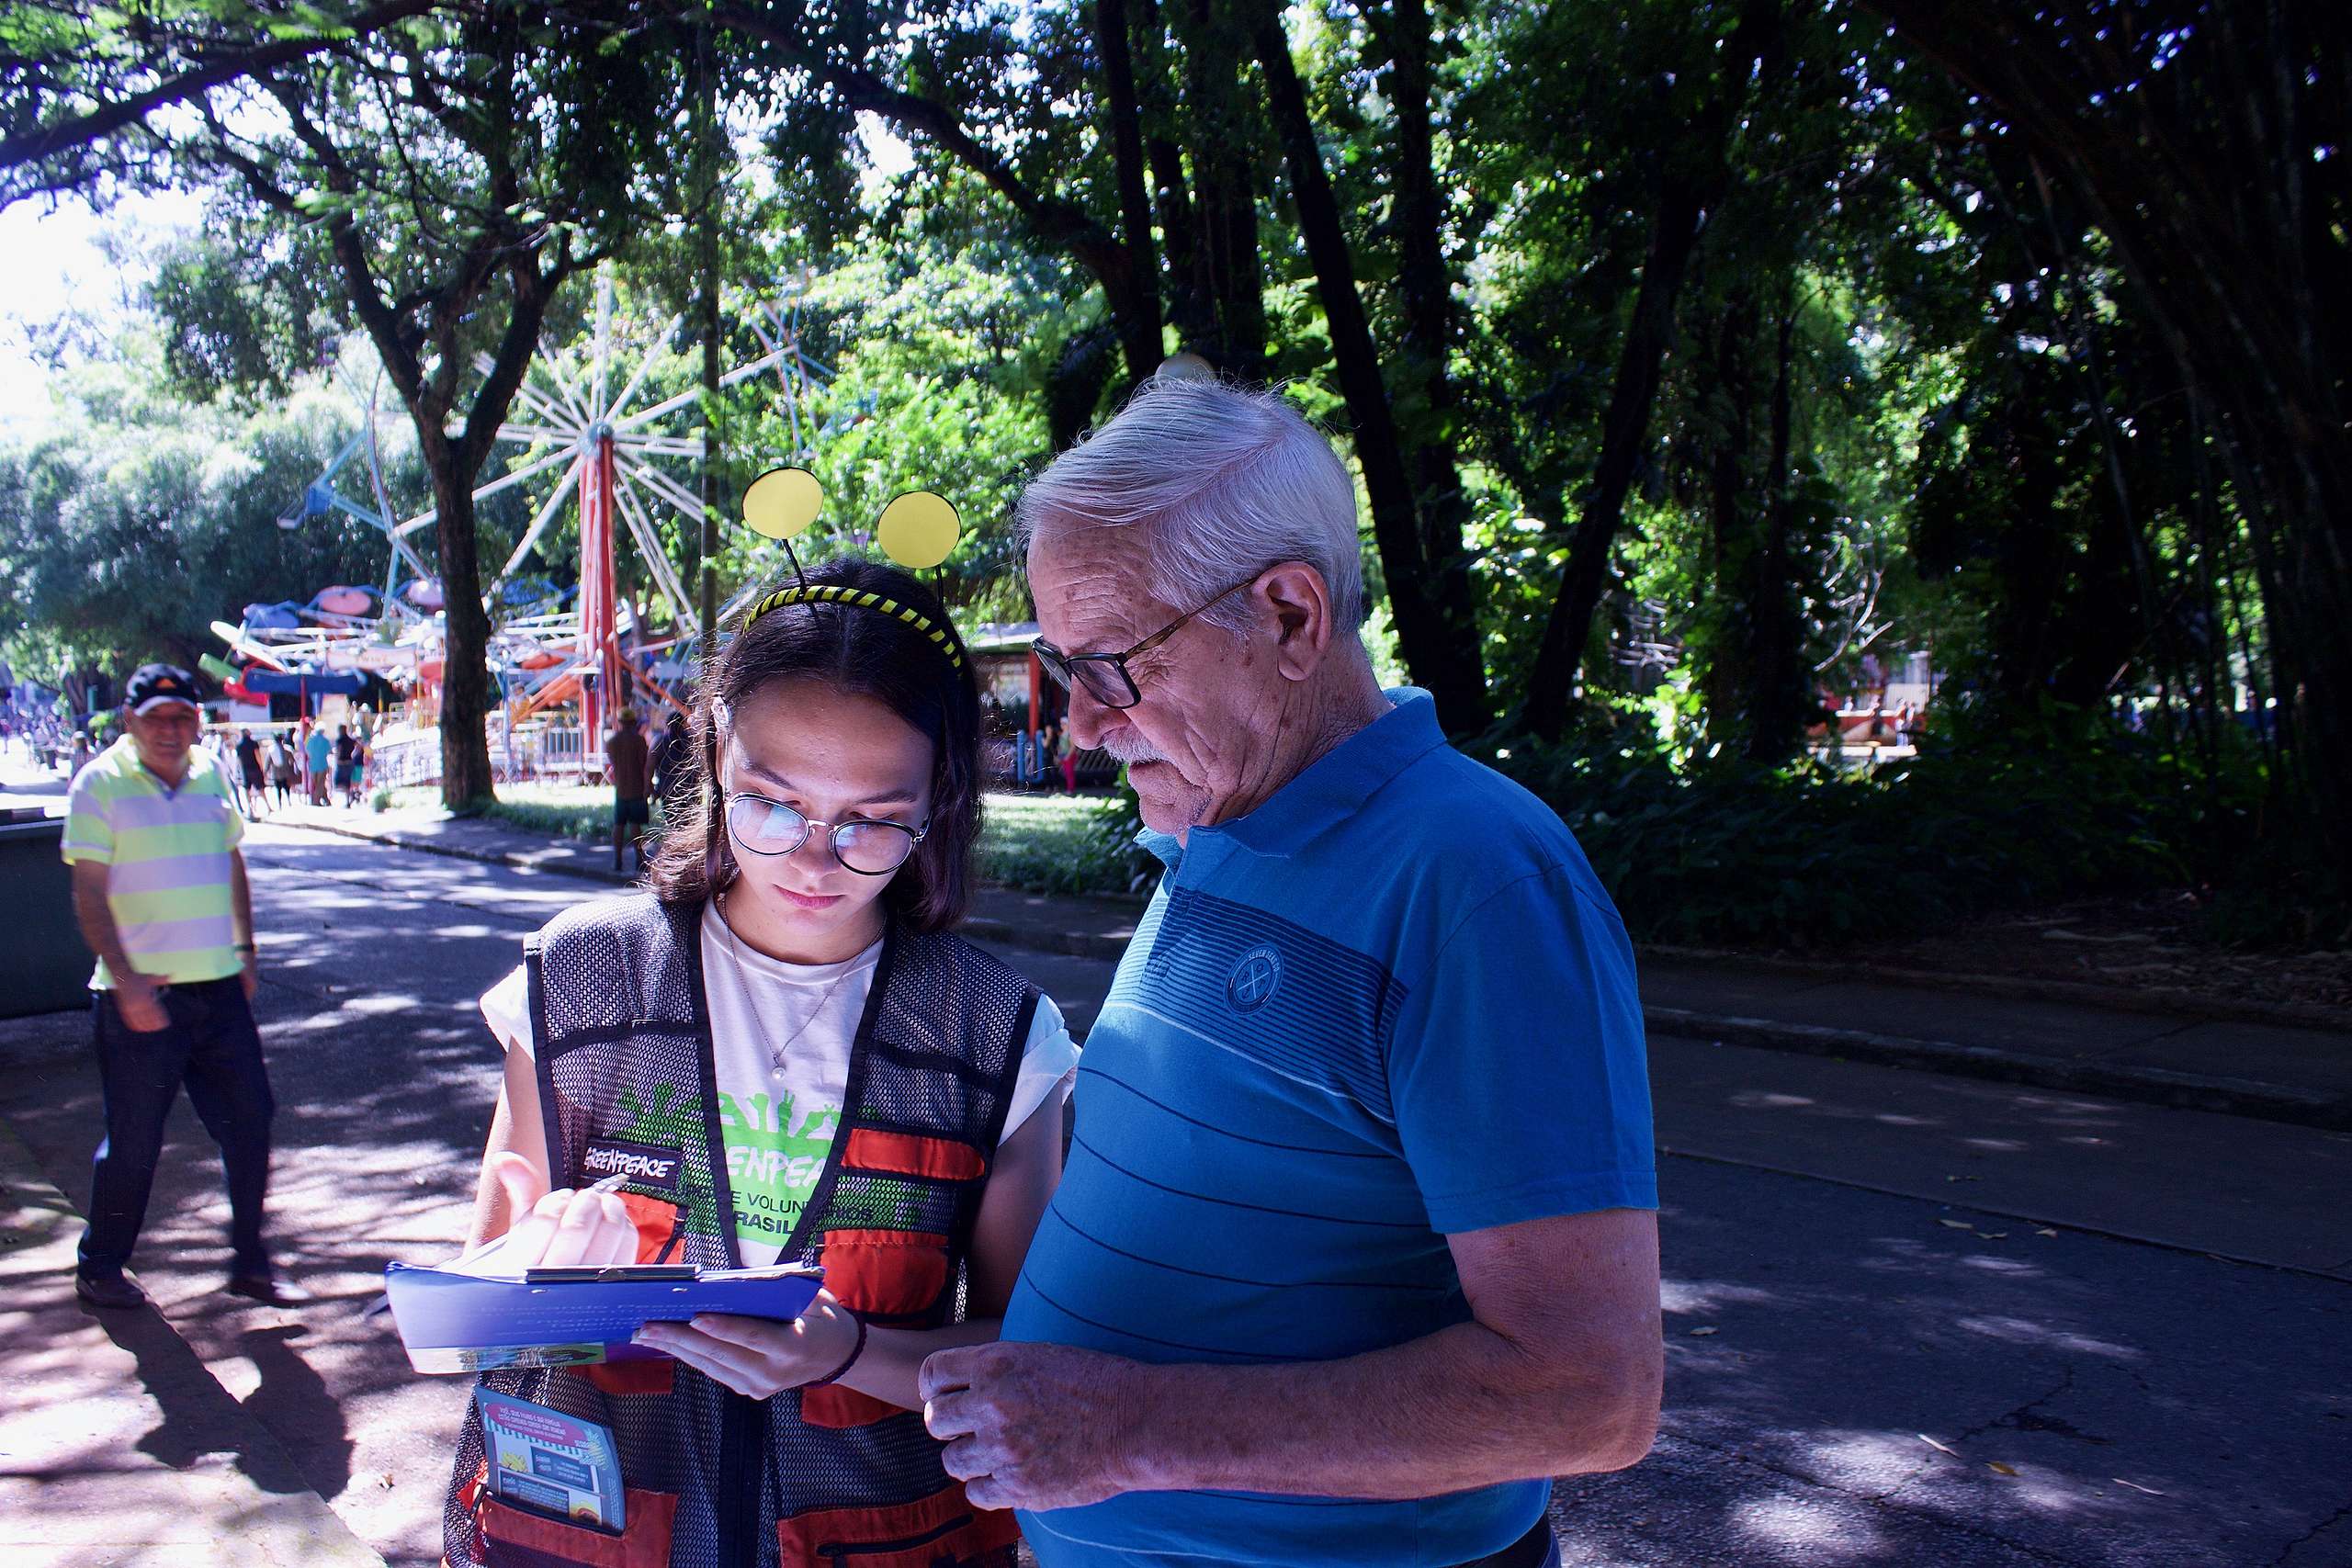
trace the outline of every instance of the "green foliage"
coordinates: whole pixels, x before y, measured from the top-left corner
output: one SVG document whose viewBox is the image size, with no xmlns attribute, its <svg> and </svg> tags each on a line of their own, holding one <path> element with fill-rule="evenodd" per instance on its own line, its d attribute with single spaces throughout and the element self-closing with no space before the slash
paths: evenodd
<svg viewBox="0 0 2352 1568">
<path fill-rule="evenodd" d="M 339 398 L 314 388 L 252 413 L 185 405 L 164 385 L 153 344 L 134 334 L 117 361 L 88 367 L 63 381 L 71 420 L 31 442 L 0 447 L 0 654 L 47 680 L 62 663 L 122 671 L 164 654 L 191 667 L 200 652 L 220 650 L 208 623 L 239 619 L 244 604 L 307 597 L 324 585 L 380 579 L 385 566 L 381 536 L 339 515 L 285 532 L 273 525 L 351 432 L 351 412 Z"/>
<path fill-rule="evenodd" d="M 1097 796 L 996 795 L 987 797 L 978 859 L 979 873 L 986 880 L 1023 890 L 1061 894 L 1124 894 L 1138 891 L 1159 863 L 1133 842 L 1138 824 L 1130 795 Z"/>
<path fill-rule="evenodd" d="M 1907 761 L 1846 775 L 1812 763 L 1771 769 L 1731 759 L 1682 763 L 1639 722 L 1596 728 L 1554 746 L 1513 740 L 1487 759 L 1554 807 L 1576 834 L 1637 942 L 1799 947 L 1910 938 L 1978 913 L 2098 895 L 2236 882 L 2263 789 L 2258 759 L 2239 745 L 2207 771 L 2189 751 L 2094 716 L 2051 706 L 2029 720 L 1967 722 L 1949 744 Z"/>
</svg>

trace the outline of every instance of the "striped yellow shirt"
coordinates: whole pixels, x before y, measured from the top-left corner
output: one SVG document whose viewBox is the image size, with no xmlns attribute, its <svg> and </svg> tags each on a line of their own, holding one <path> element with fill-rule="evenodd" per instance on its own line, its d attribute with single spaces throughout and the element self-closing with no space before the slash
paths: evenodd
<svg viewBox="0 0 2352 1568">
<path fill-rule="evenodd" d="M 108 905 L 126 956 L 141 974 L 166 983 L 192 983 L 232 976 L 243 968 L 232 917 L 232 853 L 242 839 L 243 826 L 219 765 L 203 747 L 192 748 L 182 784 L 172 790 L 142 765 L 132 739 L 125 735 L 87 764 L 73 784 L 62 847 L 65 861 L 107 864 Z M 90 982 L 94 989 L 111 989 L 115 982 L 101 959 Z"/>
</svg>

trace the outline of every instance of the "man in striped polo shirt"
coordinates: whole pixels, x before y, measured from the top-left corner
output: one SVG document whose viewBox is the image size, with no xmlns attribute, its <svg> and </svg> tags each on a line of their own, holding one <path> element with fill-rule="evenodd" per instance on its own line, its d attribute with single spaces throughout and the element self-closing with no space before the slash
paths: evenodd
<svg viewBox="0 0 2352 1568">
<path fill-rule="evenodd" d="M 998 1344 L 938 1352 L 922 1369 L 929 1426 L 976 1505 L 1016 1507 L 1041 1568 L 1196 1568 L 1232 1563 L 1343 1568 L 1537 1568 L 1561 1561 L 1546 1518 L 1550 1477 L 1630 1466 L 1653 1442 L 1662 1379 L 1656 1177 L 1642 1018 L 1625 929 L 1565 824 L 1536 797 L 1449 746 L 1429 693 L 1382 690 L 1359 633 L 1365 611 L 1352 485 L 1335 452 L 1279 395 L 1163 378 L 1035 480 L 1020 502 L 1044 665 L 1069 686 L 1071 736 L 1128 762 L 1151 850 L 1167 866 L 1086 1043 L 1068 1170 L 1028 1252 Z"/>
<path fill-rule="evenodd" d="M 183 1084 L 201 1122 L 220 1146 L 232 1211 L 232 1292 L 283 1305 L 307 1294 L 276 1279 L 262 1234 L 274 1101 L 250 1005 L 256 985 L 251 901 L 240 845 L 243 827 L 219 764 L 203 746 L 195 677 L 170 664 L 147 664 L 127 683 L 122 736 L 74 779 L 63 843 L 81 931 L 98 959 L 93 977 L 96 1047 L 101 1074 L 106 1134 L 96 1156 L 88 1226 L 79 1250 L 76 1294 L 97 1307 L 137 1307 L 146 1297 L 125 1271 L 143 1223 L 166 1121 Z"/>
</svg>

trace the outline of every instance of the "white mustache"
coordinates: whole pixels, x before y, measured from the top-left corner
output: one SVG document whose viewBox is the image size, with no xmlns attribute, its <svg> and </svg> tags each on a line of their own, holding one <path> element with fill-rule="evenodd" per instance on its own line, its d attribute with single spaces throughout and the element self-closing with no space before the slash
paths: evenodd
<svg viewBox="0 0 2352 1568">
<path fill-rule="evenodd" d="M 1104 738 L 1102 748 L 1115 760 L 1128 765 L 1150 762 L 1163 762 L 1169 760 L 1147 741 L 1129 731 Z"/>
</svg>

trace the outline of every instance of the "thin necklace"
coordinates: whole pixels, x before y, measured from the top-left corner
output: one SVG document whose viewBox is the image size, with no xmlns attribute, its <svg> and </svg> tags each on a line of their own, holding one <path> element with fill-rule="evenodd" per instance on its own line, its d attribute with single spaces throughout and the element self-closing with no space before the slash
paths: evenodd
<svg viewBox="0 0 2352 1568">
<path fill-rule="evenodd" d="M 731 975 L 741 999 L 760 1029 L 763 1043 L 773 1037 L 773 1031 L 748 980 L 749 964 L 739 937 L 733 931 L 725 910 L 725 894 L 718 895 L 713 901 L 732 953 Z M 779 1044 L 769 1044 L 768 1053 L 773 1067 L 781 1071 L 792 1047 L 824 1012 L 833 996 L 859 968 L 852 958 L 851 965 L 824 990 L 798 1027 Z"/>
</svg>

